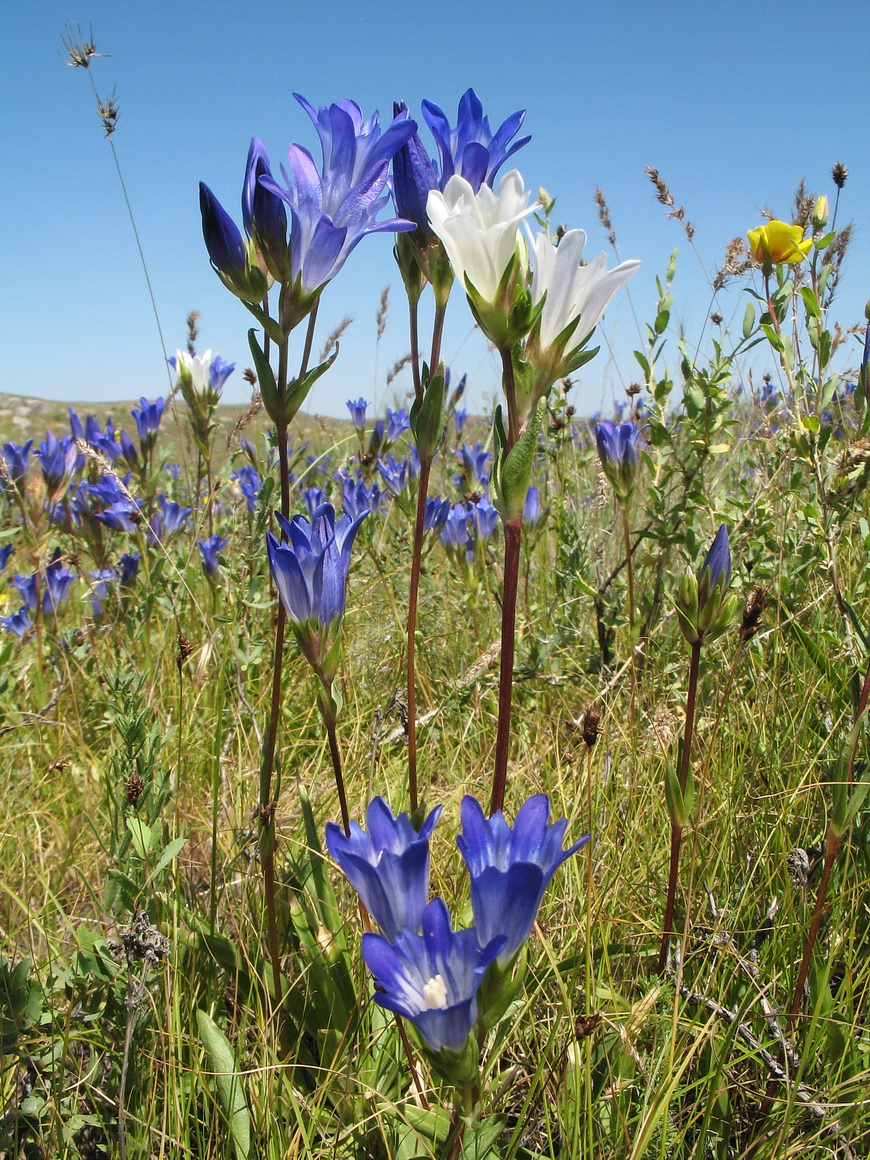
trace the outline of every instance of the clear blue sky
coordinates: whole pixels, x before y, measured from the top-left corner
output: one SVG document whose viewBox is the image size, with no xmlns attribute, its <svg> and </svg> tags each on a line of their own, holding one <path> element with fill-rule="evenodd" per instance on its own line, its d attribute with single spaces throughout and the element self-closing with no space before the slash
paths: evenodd
<svg viewBox="0 0 870 1160">
<path fill-rule="evenodd" d="M 0 391 L 75 401 L 129 399 L 166 393 L 168 384 L 147 292 L 108 143 L 104 139 L 86 74 L 66 66 L 60 37 L 68 23 L 92 30 L 98 51 L 111 55 L 91 66 L 100 93 L 116 90 L 122 116 L 114 140 L 139 227 L 169 352 L 185 342 L 185 316 L 192 308 L 202 312 L 200 350 L 210 347 L 240 365 L 225 391 L 230 402 L 248 398 L 239 370 L 250 362 L 246 340 L 249 316 L 211 272 L 202 242 L 197 187 L 203 179 L 236 217 L 250 136 L 262 137 L 276 166 L 294 140 L 319 153 L 312 125 L 290 94 L 298 90 L 316 106 L 349 96 L 389 121 L 393 98 L 404 98 L 415 114 L 423 97 L 439 103 L 453 120 L 459 95 L 471 84 L 494 124 L 521 107 L 533 141 L 515 159 L 529 187 L 544 186 L 558 197 L 555 219 L 588 231 L 591 254 L 607 246 L 591 195 L 597 185 L 606 192 L 622 258 L 642 258 L 628 301 L 614 302 L 601 329 L 613 346 L 583 370 L 576 401 L 583 410 L 595 410 L 635 377 L 636 322 L 652 316 L 655 278 L 680 246 L 673 324 L 697 338 L 711 302 L 704 275 L 678 224 L 666 220 L 644 173 L 645 164 L 658 167 L 695 226 L 700 260 L 712 273 L 730 238 L 759 223 L 762 204 L 787 218 L 796 181 L 805 176 L 810 190 L 832 194 L 831 165 L 843 160 L 850 172 L 841 200 L 841 221 L 855 219 L 857 232 L 835 315 L 844 326 L 861 321 L 870 289 L 870 251 L 866 231 L 870 184 L 866 115 L 870 102 L 866 2 L 687 2 L 558 0 L 538 8 L 512 0 L 411 5 L 325 0 L 321 3 L 139 2 L 44 0 L 38 5 L 6 5 L 1 121 L 6 177 L 0 190 L 4 235 L 0 258 Z M 335 366 L 315 387 L 308 410 L 340 415 L 349 395 L 392 402 L 383 385 L 385 369 L 407 349 L 405 307 L 388 234 L 364 239 L 322 300 L 320 337 L 345 313 L 355 317 Z M 456 372 L 469 371 L 477 401 L 497 389 L 497 373 L 458 293 L 451 305 L 445 352 Z M 393 285 L 388 326 L 376 358 L 374 320 L 380 291 Z M 739 320 L 743 306 L 735 294 L 726 304 Z"/>
</svg>

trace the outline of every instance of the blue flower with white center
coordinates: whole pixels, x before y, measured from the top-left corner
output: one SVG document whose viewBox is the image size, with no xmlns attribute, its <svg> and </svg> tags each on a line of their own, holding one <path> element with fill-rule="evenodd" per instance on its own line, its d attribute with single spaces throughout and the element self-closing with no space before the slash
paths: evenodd
<svg viewBox="0 0 870 1160">
<path fill-rule="evenodd" d="M 407 812 L 395 817 L 383 797 L 374 797 L 366 812 L 366 832 L 352 820 L 349 836 L 335 823 L 326 824 L 326 843 L 330 854 L 343 870 L 372 917 L 386 937 L 393 941 L 403 928 L 413 932 L 419 931 L 428 898 L 430 858 L 429 839 L 443 807 L 438 806 L 429 814 L 419 832 L 412 826 Z"/>
<path fill-rule="evenodd" d="M 219 554 L 227 544 L 229 540 L 215 533 L 206 540 L 198 539 L 198 545 L 201 553 L 204 572 L 209 577 L 216 577 L 220 563 Z"/>
<path fill-rule="evenodd" d="M 558 867 L 586 843 L 590 835 L 583 836 L 567 850 L 562 846 L 567 820 L 563 818 L 549 825 L 550 802 L 547 795 L 539 794 L 528 799 L 518 812 L 512 829 L 500 810 L 487 819 L 478 801 L 470 796 L 464 797 L 461 808 L 462 833 L 456 840 L 471 877 L 471 903 L 480 946 L 485 946 L 502 935 L 505 941 L 498 955 L 499 966 L 505 966 L 515 957 L 531 933 L 545 889 Z"/>
<path fill-rule="evenodd" d="M 410 1020 L 431 1050 L 458 1052 L 463 1048 L 477 1019 L 477 993 L 487 969 L 503 948 L 504 937 L 496 937 L 481 948 L 478 933 L 474 928 L 453 932 L 447 906 L 441 898 L 435 898 L 425 908 L 422 915 L 422 935 L 401 929 L 393 943 L 381 935 L 366 932 L 362 938 L 363 957 L 378 987 L 374 998 L 380 1005 Z"/>
<path fill-rule="evenodd" d="M 363 397 L 356 400 L 347 400 L 346 405 L 350 413 L 353 424 L 357 431 L 363 431 L 365 427 L 366 412 L 369 404 Z"/>
</svg>

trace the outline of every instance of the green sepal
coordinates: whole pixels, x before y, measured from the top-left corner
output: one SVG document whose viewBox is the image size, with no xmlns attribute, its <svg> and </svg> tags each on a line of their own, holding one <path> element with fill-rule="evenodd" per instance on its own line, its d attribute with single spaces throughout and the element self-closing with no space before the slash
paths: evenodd
<svg viewBox="0 0 870 1160">
<path fill-rule="evenodd" d="M 415 399 L 411 408 L 410 419 L 412 432 L 421 462 L 431 461 L 440 442 L 443 433 L 444 421 L 443 417 L 446 385 L 444 376 L 439 374 L 425 384 L 420 400 Z"/>
<path fill-rule="evenodd" d="M 525 945 L 504 968 L 496 961 L 487 969 L 477 994 L 478 1014 L 477 1025 L 485 1035 L 499 1023 L 519 993 L 526 973 Z"/>
<path fill-rule="evenodd" d="M 522 518 L 529 486 L 532 465 L 545 409 L 545 400 L 538 401 L 526 426 L 512 448 L 507 451 L 507 438 L 501 408 L 497 406 L 494 427 L 494 458 L 491 485 L 493 503 L 505 523 Z"/>
<path fill-rule="evenodd" d="M 515 252 L 502 274 L 493 303 L 484 299 L 472 282 L 465 276 L 465 287 L 470 307 L 475 318 L 486 337 L 501 351 L 510 351 L 528 334 L 542 310 L 543 302 L 533 306 L 530 290 L 525 289 L 519 257 Z"/>
<path fill-rule="evenodd" d="M 698 624 L 699 605 L 698 582 L 696 574 L 691 567 L 687 567 L 686 571 L 680 580 L 675 597 L 674 603 L 682 633 L 689 644 L 693 645 L 701 640 L 701 635 Z"/>
<path fill-rule="evenodd" d="M 437 1052 L 427 1048 L 426 1054 L 432 1068 L 442 1079 L 459 1089 L 479 1079 L 479 1053 L 475 1036 L 471 1033 L 462 1049 L 454 1051 L 443 1048 Z"/>
</svg>

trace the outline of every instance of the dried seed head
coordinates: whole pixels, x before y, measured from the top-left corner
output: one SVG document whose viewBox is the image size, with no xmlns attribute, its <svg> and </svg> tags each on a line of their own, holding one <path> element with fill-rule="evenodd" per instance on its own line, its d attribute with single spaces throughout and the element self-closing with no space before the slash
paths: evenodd
<svg viewBox="0 0 870 1160">
<path fill-rule="evenodd" d="M 720 326 L 724 320 L 722 315 L 717 312 L 715 312 L 710 315 L 710 321 L 716 326 Z"/>
<path fill-rule="evenodd" d="M 747 601 L 744 608 L 740 633 L 740 639 L 743 644 L 753 637 L 759 629 L 761 618 L 767 606 L 769 598 L 765 590 L 759 587 L 755 590 Z"/>
<path fill-rule="evenodd" d="M 194 650 L 194 645 L 184 634 L 179 631 L 178 636 L 178 643 L 177 666 L 180 672 L 185 662 Z"/>
<path fill-rule="evenodd" d="M 848 171 L 846 166 L 842 162 L 838 162 L 833 166 L 832 173 L 832 178 L 835 185 L 838 189 L 842 189 L 848 177 Z"/>
<path fill-rule="evenodd" d="M 589 750 L 593 749 L 596 743 L 600 733 L 600 715 L 594 704 L 590 704 L 587 709 L 583 719 L 582 732 L 584 742 Z"/>
<path fill-rule="evenodd" d="M 130 776 L 125 785 L 128 804 L 135 807 L 144 790 L 144 784 L 142 778 L 134 771 Z"/>
</svg>

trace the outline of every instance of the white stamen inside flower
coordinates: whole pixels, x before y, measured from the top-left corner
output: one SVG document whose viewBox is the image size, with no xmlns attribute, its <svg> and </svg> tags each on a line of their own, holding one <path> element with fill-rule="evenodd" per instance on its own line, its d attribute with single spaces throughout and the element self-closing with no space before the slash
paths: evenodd
<svg viewBox="0 0 870 1160">
<path fill-rule="evenodd" d="M 423 996 L 426 1001 L 427 1009 L 446 1009 L 447 1005 L 447 992 L 444 980 L 441 974 L 437 974 L 423 986 Z"/>
</svg>

